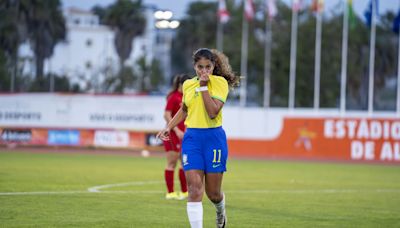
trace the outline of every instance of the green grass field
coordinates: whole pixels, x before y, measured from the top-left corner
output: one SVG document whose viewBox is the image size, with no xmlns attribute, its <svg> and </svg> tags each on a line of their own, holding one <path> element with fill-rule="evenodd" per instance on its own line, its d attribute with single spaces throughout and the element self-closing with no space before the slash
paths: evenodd
<svg viewBox="0 0 400 228">
<path fill-rule="evenodd" d="M 189 227 L 186 214 L 186 201 L 168 201 L 164 199 L 165 186 L 163 182 L 164 158 L 156 157 L 147 158 L 119 155 L 101 155 L 56 153 L 52 154 L 0 152 L 0 227 L 172 227 Z M 400 166 L 395 166 L 269 161 L 243 160 L 230 159 L 223 187 L 226 192 L 229 227 L 395 227 L 400 227 Z M 205 197 L 203 201 L 204 213 L 204 227 L 215 227 L 214 223 L 215 213 L 212 205 Z M 99 193 L 88 192 L 88 188 L 104 185 L 123 183 L 129 184 L 118 186 L 109 186 L 101 189 Z"/>
</svg>

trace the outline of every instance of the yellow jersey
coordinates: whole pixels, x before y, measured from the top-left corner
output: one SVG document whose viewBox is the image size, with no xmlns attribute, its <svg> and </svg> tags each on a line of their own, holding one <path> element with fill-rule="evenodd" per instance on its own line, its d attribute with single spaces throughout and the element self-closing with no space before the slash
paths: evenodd
<svg viewBox="0 0 400 228">
<path fill-rule="evenodd" d="M 201 92 L 196 91 L 196 88 L 200 87 L 200 82 L 198 76 L 193 78 L 185 81 L 183 85 L 183 101 L 187 108 L 187 116 L 185 122 L 186 128 L 214 128 L 218 127 L 222 125 L 222 110 L 217 114 L 216 118 L 212 119 L 208 116 L 202 97 Z M 208 85 L 208 91 L 211 97 L 219 100 L 225 103 L 229 92 L 229 87 L 227 81 L 224 77 L 220 76 L 210 75 Z"/>
</svg>

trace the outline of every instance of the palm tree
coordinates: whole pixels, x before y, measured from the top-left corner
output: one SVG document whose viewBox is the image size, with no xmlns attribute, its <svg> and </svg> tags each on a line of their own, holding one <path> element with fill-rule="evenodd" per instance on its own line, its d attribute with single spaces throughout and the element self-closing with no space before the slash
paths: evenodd
<svg viewBox="0 0 400 228">
<path fill-rule="evenodd" d="M 55 47 L 57 43 L 65 39 L 66 33 L 65 19 L 62 13 L 61 4 L 60 0 L 31 0 L 32 7 L 27 10 L 27 16 L 26 20 L 28 30 L 28 34 L 35 57 L 36 73 L 36 77 L 39 82 L 39 86 L 42 87 L 43 83 L 43 76 L 44 60 L 52 56 Z"/>
<path fill-rule="evenodd" d="M 15 86 L 15 80 L 17 69 L 18 48 L 21 43 L 27 39 L 26 27 L 24 9 L 29 8 L 29 1 L 11 0 L 5 0 L 0 2 L 0 46 L 2 54 L 5 58 L 6 62 L 5 66 L 11 74 L 11 79 L 9 80 L 2 79 L 2 81 L 11 81 L 10 90 L 14 92 Z M 4 91 L 5 87 L 3 84 L 2 88 Z"/>
<path fill-rule="evenodd" d="M 182 20 L 177 32 L 176 38 L 173 43 L 172 51 L 174 72 L 190 72 L 192 69 L 192 65 L 191 61 L 187 61 L 188 57 L 190 57 L 193 51 L 201 47 L 215 47 L 215 35 L 217 20 L 216 12 L 217 8 L 217 4 L 214 2 L 192 2 L 189 6 L 186 17 Z"/>
<path fill-rule="evenodd" d="M 111 26 L 115 31 L 115 38 L 114 42 L 116 49 L 118 55 L 120 60 L 120 69 L 122 69 L 125 62 L 129 57 L 131 53 L 132 49 L 132 43 L 134 38 L 139 35 L 143 34 L 146 23 L 145 19 L 141 12 L 142 6 L 141 0 L 138 0 L 134 2 L 129 0 L 119 0 L 108 8 L 104 20 L 105 24 Z"/>
</svg>

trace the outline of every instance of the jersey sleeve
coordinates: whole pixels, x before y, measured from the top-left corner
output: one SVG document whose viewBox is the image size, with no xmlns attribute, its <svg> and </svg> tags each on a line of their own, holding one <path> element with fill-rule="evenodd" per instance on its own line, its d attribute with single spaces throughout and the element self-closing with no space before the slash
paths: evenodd
<svg viewBox="0 0 400 228">
<path fill-rule="evenodd" d="M 212 95 L 211 97 L 219 100 L 225 103 L 229 92 L 229 87 L 227 82 L 226 79 L 222 78 L 221 79 L 214 81 L 216 82 L 213 86 L 212 90 Z"/>
<path fill-rule="evenodd" d="M 183 92 L 182 100 L 181 102 L 186 105 L 185 100 L 185 99 L 187 92 L 187 82 L 190 80 L 187 80 L 183 83 L 182 88 L 182 94 Z"/>
</svg>

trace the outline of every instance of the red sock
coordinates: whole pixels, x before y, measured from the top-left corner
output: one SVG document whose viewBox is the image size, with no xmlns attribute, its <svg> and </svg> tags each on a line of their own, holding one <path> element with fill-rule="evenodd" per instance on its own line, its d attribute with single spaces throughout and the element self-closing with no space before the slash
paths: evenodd
<svg viewBox="0 0 400 228">
<path fill-rule="evenodd" d="M 181 186 L 181 191 L 183 192 L 187 192 L 187 184 L 184 171 L 182 170 L 184 169 L 179 169 L 179 175 Z"/>
<path fill-rule="evenodd" d="M 165 170 L 165 180 L 168 192 L 169 193 L 174 192 L 174 170 Z"/>
</svg>

